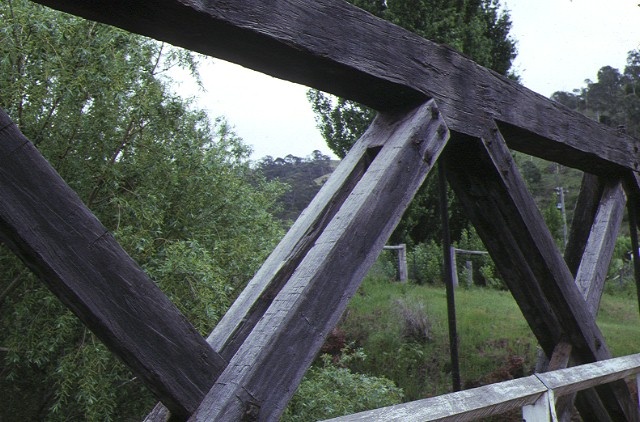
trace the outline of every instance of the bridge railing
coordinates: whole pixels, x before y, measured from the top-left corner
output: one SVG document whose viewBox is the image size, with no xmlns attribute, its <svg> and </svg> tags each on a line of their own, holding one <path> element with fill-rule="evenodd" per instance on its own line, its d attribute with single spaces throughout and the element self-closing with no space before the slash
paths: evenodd
<svg viewBox="0 0 640 422">
<path fill-rule="evenodd" d="M 429 421 L 471 421 L 490 416 L 502 414 L 522 407 L 524 421 L 529 422 L 558 421 L 555 409 L 555 399 L 560 396 L 577 393 L 579 391 L 614 381 L 636 376 L 636 383 L 640 383 L 640 354 L 626 356 L 544 373 L 536 374 L 526 377 L 439 396 L 331 419 L 332 422 L 381 421 L 401 421 L 406 422 Z"/>
</svg>

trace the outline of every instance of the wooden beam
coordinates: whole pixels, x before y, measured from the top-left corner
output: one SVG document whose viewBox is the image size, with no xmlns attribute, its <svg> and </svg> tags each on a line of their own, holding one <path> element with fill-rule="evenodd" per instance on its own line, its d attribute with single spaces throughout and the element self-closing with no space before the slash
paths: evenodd
<svg viewBox="0 0 640 422">
<path fill-rule="evenodd" d="M 622 169 L 638 171 L 640 141 L 599 124 L 473 62 L 446 46 L 436 44 L 339 0 L 289 1 L 265 2 L 261 0 L 156 0 L 35 0 L 39 3 L 87 18 L 110 24 L 198 52 L 231 61 L 274 76 L 300 83 L 359 102 L 381 111 L 409 108 L 428 98 L 435 98 L 450 130 L 478 137 L 482 136 L 487 125 L 497 121 L 504 132 L 512 134 L 510 147 L 533 155 L 598 174 L 617 173 Z"/>
<path fill-rule="evenodd" d="M 640 373 L 640 354 L 636 354 L 543 374 L 539 374 L 444 395 L 344 416 L 328 420 L 325 422 L 355 422 L 359 421 L 376 422 L 390 421 L 405 422 L 444 421 L 473 421 L 490 416 L 497 415 L 535 403 L 547 392 L 556 395 L 569 394 L 604 383 L 620 380 Z M 534 422 L 539 419 L 526 419 Z"/>
<path fill-rule="evenodd" d="M 340 163 L 318 193 L 301 214 L 282 240 L 266 260 L 208 337 L 207 342 L 226 360 L 231 360 L 267 310 L 280 291 L 312 248 L 327 226 L 333 219 L 353 190 L 362 178 L 386 141 L 384 137 L 367 136 L 353 146 L 350 152 Z M 162 422 L 168 417 L 168 411 L 158 404 L 147 417 L 144 422 Z"/>
<path fill-rule="evenodd" d="M 626 199 L 621 181 L 611 181 L 606 183 L 593 176 L 584 174 L 582 188 L 577 205 L 584 208 L 574 216 L 570 241 L 565 256 L 577 256 L 575 249 L 581 249 L 581 262 L 577 269 L 575 282 L 586 302 L 592 317 L 596 317 L 608 269 L 614 250 L 618 232 L 622 222 Z M 584 419 L 593 418 L 597 415 L 597 420 L 602 421 L 610 419 L 602 410 L 594 390 L 580 392 L 579 407 L 585 414 Z M 569 343 L 562 342 L 557 344 L 550 359 L 549 371 L 568 367 L 572 347 Z M 556 400 L 557 412 L 561 421 L 570 421 L 576 395 L 567 395 Z M 580 240 L 587 231 L 589 233 L 585 242 Z M 577 226 L 590 227 L 588 231 Z M 595 212 L 591 212 L 596 204 Z"/>
<path fill-rule="evenodd" d="M 590 313 L 595 317 L 598 311 L 601 297 L 610 262 L 612 258 L 619 229 L 622 223 L 626 202 L 624 190 L 620 181 L 611 181 L 605 185 L 599 206 L 590 233 L 589 239 L 585 248 L 575 281 L 588 307 Z"/>
<path fill-rule="evenodd" d="M 0 111 L 0 237 L 47 286 L 88 327 L 177 415 L 185 417 L 194 411 L 224 365 L 223 361 L 156 285 L 128 255 L 29 141 L 20 132 L 4 111 Z"/>
<path fill-rule="evenodd" d="M 344 201 L 295 269 L 285 285 L 243 343 L 190 421 L 236 421 L 249 414 L 258 420 L 277 420 L 331 329 L 335 326 L 362 279 L 381 251 L 415 193 L 432 167 L 449 137 L 449 133 L 434 103 L 430 102 L 402 115 L 379 115 L 360 141 L 360 145 L 349 153 L 348 161 L 370 160 L 361 153 L 371 154 L 371 145 L 377 152 L 373 160 L 357 183 L 351 189 Z M 295 249 L 296 244 L 289 244 L 286 249 Z"/>
<path fill-rule="evenodd" d="M 424 399 L 401 404 L 334 418 L 324 422 L 423 422 L 427 421 L 454 422 L 476 421 L 518 409 L 535 403 L 548 389 L 535 375 L 517 379 Z"/>
<path fill-rule="evenodd" d="M 572 344 L 574 356 L 578 363 L 586 363 L 610 358 L 606 344 L 547 228 L 513 161 L 500 132 L 495 126 L 480 140 L 459 137 L 452 139 L 443 155 L 447 161 L 447 169 L 451 184 L 486 246 L 543 349 L 550 357 L 556 344 L 566 340 Z M 602 389 L 599 393 L 610 414 L 619 420 L 635 420 L 638 411 L 629 411 L 629 393 L 624 383 L 616 383 Z"/>
<path fill-rule="evenodd" d="M 567 265 L 573 276 L 577 274 L 583 254 L 589 239 L 589 235 L 595 219 L 604 187 L 604 180 L 595 175 L 588 173 L 584 173 L 581 183 L 580 191 L 576 203 L 567 243 L 565 249 L 564 258 Z"/>
</svg>

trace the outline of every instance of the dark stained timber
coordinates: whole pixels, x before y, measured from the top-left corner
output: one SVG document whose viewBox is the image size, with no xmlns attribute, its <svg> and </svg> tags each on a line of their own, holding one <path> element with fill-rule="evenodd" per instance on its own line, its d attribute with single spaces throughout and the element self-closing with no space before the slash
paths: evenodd
<svg viewBox="0 0 640 422">
<path fill-rule="evenodd" d="M 0 240 L 13 250 L 62 302 L 74 312 L 118 357 L 124 361 L 175 414 L 185 418 L 194 411 L 224 366 L 223 361 L 146 274 L 128 255 L 29 141 L 23 136 L 4 111 L 0 110 Z"/>
<path fill-rule="evenodd" d="M 531 196 L 528 192 L 499 131 L 494 127 L 480 140 L 465 137 L 453 138 L 442 156 L 446 159 L 447 173 L 451 184 L 492 257 L 544 351 L 550 356 L 558 343 L 565 341 L 572 345 L 573 356 L 578 364 L 611 358 L 605 342 L 568 268 L 558 250 Z M 624 383 L 618 382 L 598 388 L 598 392 L 610 415 L 616 420 L 637 420 L 638 412 L 631 407 L 629 391 Z"/>
<path fill-rule="evenodd" d="M 319 350 L 326 336 L 335 325 L 366 273 L 381 251 L 415 193 L 432 167 L 448 139 L 449 133 L 434 103 L 430 102 L 402 116 L 379 115 L 369 129 L 350 153 L 356 156 L 345 159 L 352 162 L 360 162 L 362 155 L 371 149 L 364 146 L 383 144 L 370 164 L 306 254 L 267 310 L 240 347 L 199 408 L 190 421 L 236 421 L 249 414 L 257 420 L 276 420 L 293 394 L 304 373 Z M 285 247 L 295 249 L 295 243 Z"/>
<path fill-rule="evenodd" d="M 212 56 L 232 61 L 253 69 L 355 100 L 380 111 L 408 108 L 428 98 L 435 98 L 450 130 L 478 137 L 496 120 L 504 132 L 512 132 L 518 136 L 508 136 L 510 147 L 533 155 L 598 174 L 618 173 L 622 170 L 639 170 L 639 141 L 593 121 L 521 86 L 515 82 L 480 66 L 447 47 L 425 40 L 410 32 L 367 13 L 341 0 L 287 1 L 231 0 L 37 0 L 37 2 L 87 18 L 107 23 Z"/>
<path fill-rule="evenodd" d="M 586 206 L 577 219 L 592 229 L 588 232 L 576 224 L 564 262 L 514 165 L 507 147 L 589 172 L 608 180 L 625 177 L 633 218 L 640 198 L 640 141 L 599 124 L 482 67 L 445 46 L 435 44 L 339 0 L 35 0 L 46 5 L 236 63 L 356 101 L 382 112 L 317 198 L 290 231 L 209 338 L 210 347 L 120 247 L 2 112 L 0 119 L 0 240 L 8 244 L 93 331 L 145 381 L 177 418 L 185 418 L 195 411 L 193 420 L 277 419 L 305 370 L 394 227 L 413 194 L 435 162 L 451 133 L 454 140 L 443 155 L 451 182 L 545 352 L 563 349 L 577 364 L 606 359 L 610 355 L 593 318 L 621 214 L 623 195 L 620 185 L 596 185 L 583 196 Z M 577 404 L 585 419 L 639 420 L 637 410 L 630 407 L 628 387 L 621 381 L 582 392 Z M 168 412 L 159 404 L 147 420 L 160 421 Z M 604 191 L 599 208 L 594 200 Z M 640 278 L 640 261 L 634 259 Z"/>
</svg>

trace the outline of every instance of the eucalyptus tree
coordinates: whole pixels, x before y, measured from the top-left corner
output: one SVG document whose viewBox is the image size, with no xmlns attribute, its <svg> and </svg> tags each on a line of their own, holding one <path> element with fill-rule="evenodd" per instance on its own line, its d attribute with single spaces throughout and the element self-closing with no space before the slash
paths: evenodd
<svg viewBox="0 0 640 422">
<path fill-rule="evenodd" d="M 3 0 L 0 4 L 0 105 L 133 257 L 144 268 L 202 333 L 208 332 L 281 235 L 281 227 L 271 215 L 283 187 L 277 183 L 269 183 L 254 174 L 249 165 L 250 150 L 223 119 L 211 121 L 206 114 L 173 92 L 170 75 L 173 68 L 188 69 L 197 80 L 197 60 L 192 54 L 117 29 L 65 15 L 24 0 Z M 154 400 L 137 379 L 43 287 L 8 250 L 0 246 L 0 391 L 2 420 L 121 420 L 141 417 Z"/>
</svg>

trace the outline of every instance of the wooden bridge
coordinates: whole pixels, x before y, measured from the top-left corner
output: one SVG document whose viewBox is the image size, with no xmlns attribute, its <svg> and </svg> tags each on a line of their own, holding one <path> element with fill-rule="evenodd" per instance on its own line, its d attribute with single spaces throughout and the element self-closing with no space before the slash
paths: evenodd
<svg viewBox="0 0 640 422">
<path fill-rule="evenodd" d="M 0 237 L 94 333 L 142 379 L 161 401 L 146 420 L 166 420 L 169 410 L 176 419 L 199 421 L 275 420 L 279 417 L 302 377 L 428 173 L 440 161 L 448 178 L 554 369 L 612 358 L 594 318 L 625 205 L 629 208 L 635 265 L 638 270 L 637 222 L 639 199 L 639 141 L 585 118 L 477 64 L 446 47 L 432 43 L 339 0 L 38 0 L 39 3 L 210 55 L 363 103 L 380 113 L 208 338 L 204 340 L 97 220 L 2 111 L 0 125 Z M 586 171 L 564 258 L 560 254 L 513 161 L 509 148 Z M 640 420 L 627 384 L 620 379 L 601 385 L 599 381 L 577 395 L 575 403 L 585 420 Z"/>
</svg>

